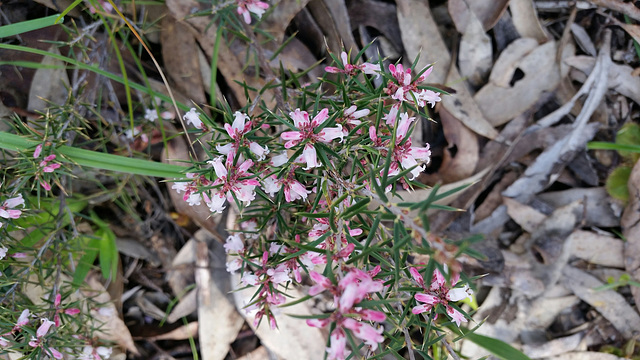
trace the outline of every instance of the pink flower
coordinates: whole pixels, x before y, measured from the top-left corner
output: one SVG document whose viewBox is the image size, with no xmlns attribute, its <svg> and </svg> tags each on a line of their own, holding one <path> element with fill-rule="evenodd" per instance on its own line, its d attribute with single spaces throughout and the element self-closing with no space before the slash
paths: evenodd
<svg viewBox="0 0 640 360">
<path fill-rule="evenodd" d="M 33 154 L 33 158 L 39 158 L 42 150 L 43 146 L 42 144 L 38 144 L 35 149 Z"/>
<path fill-rule="evenodd" d="M 0 208 L 0 217 L 7 219 L 17 219 L 21 216 L 22 212 L 21 210 L 16 210 L 13 208 L 20 206 L 24 207 L 25 203 L 21 193 L 17 197 L 11 198 L 6 200 Z"/>
<path fill-rule="evenodd" d="M 430 90 L 422 89 L 418 89 L 418 84 L 424 81 L 431 72 L 433 68 L 432 66 L 425 70 L 421 76 L 412 81 L 411 74 L 411 69 L 404 70 L 402 65 L 400 64 L 396 66 L 392 64 L 388 66 L 391 74 L 397 82 L 389 81 L 384 91 L 392 98 L 401 102 L 406 101 L 409 103 L 414 103 L 423 108 L 427 102 L 433 107 L 435 103 L 440 101 L 439 93 Z M 387 119 L 387 123 L 389 123 L 389 119 Z"/>
<path fill-rule="evenodd" d="M 269 4 L 256 0 L 237 0 L 238 7 L 237 9 L 237 13 L 243 16 L 244 20 L 247 24 L 251 24 L 251 17 L 250 13 L 254 13 L 258 18 L 262 18 L 261 17 L 269 6 Z"/>
<path fill-rule="evenodd" d="M 303 151 L 303 158 L 307 163 L 305 170 L 320 166 L 318 161 L 314 144 L 318 142 L 328 143 L 337 138 L 342 142 L 344 135 L 340 124 L 336 127 L 326 127 L 316 134 L 314 129 L 324 123 L 329 118 L 327 107 L 318 113 L 310 122 L 309 118 L 309 114 L 305 111 L 296 110 L 290 113 L 290 115 L 294 122 L 295 127 L 299 129 L 298 131 L 289 131 L 281 133 L 281 138 L 287 141 L 284 147 L 288 149 L 297 145 L 303 141 L 307 141 Z"/>
<path fill-rule="evenodd" d="M 42 323 L 36 332 L 36 336 L 39 338 L 44 337 L 48 332 L 51 326 L 55 324 L 54 322 L 49 320 L 45 318 L 46 319 L 42 319 Z"/>
<path fill-rule="evenodd" d="M 412 310 L 413 315 L 431 311 L 437 304 L 441 304 L 445 307 L 447 315 L 448 314 L 459 327 L 461 322 L 468 322 L 464 315 L 448 304 L 451 301 L 456 302 L 468 297 L 470 298 L 473 292 L 466 284 L 462 287 L 454 288 L 450 288 L 447 284 L 445 278 L 438 269 L 434 270 L 431 283 L 427 290 L 422 277 L 414 267 L 409 269 L 414 279 L 426 292 L 413 295 L 415 299 L 424 304 L 415 306 Z M 452 286 L 455 286 L 459 281 L 459 274 L 452 274 L 451 279 Z"/>
<path fill-rule="evenodd" d="M 467 319 L 460 312 L 449 306 L 447 306 L 446 309 L 447 315 L 449 315 L 459 328 L 461 322 L 467 322 Z"/>
<path fill-rule="evenodd" d="M 367 74 L 372 75 L 376 75 L 376 79 L 380 77 L 380 65 L 376 64 L 366 63 L 366 62 L 361 65 L 353 65 L 349 63 L 348 54 L 344 50 L 341 54 L 341 58 L 344 69 L 339 68 L 330 66 L 325 67 L 325 71 L 332 73 L 342 73 L 346 74 L 350 76 L 355 76 L 359 70 Z"/>
<path fill-rule="evenodd" d="M 384 338 L 381 334 L 383 330 L 381 328 L 377 330 L 369 324 L 357 321 L 351 318 L 345 318 L 342 324 L 346 328 L 350 329 L 355 336 L 363 340 L 367 345 L 371 346 L 371 350 L 374 351 L 377 349 L 379 343 L 384 341 Z"/>
<path fill-rule="evenodd" d="M 346 335 L 342 329 L 343 328 L 337 328 L 330 334 L 331 341 L 330 346 L 326 349 L 329 360 L 344 360 L 350 353 L 351 352 L 346 350 Z"/>
<path fill-rule="evenodd" d="M 212 186 L 220 186 L 216 189 L 213 189 L 210 199 L 207 195 L 206 202 L 212 212 L 220 212 L 225 208 L 223 207 L 225 198 L 232 203 L 234 195 L 238 201 L 243 202 L 248 206 L 255 198 L 255 187 L 260 183 L 256 180 L 247 178 L 254 175 L 247 171 L 253 164 L 253 160 L 246 160 L 239 166 L 229 166 L 229 170 L 223 163 L 221 157 L 209 162 L 213 167 L 218 178 L 213 182 Z"/>
<path fill-rule="evenodd" d="M 248 146 L 251 152 L 257 156 L 259 161 L 264 160 L 269 152 L 268 147 L 261 147 L 258 143 L 244 139 L 244 135 L 253 129 L 251 121 L 247 122 L 250 118 L 246 114 L 236 111 L 234 114 L 234 120 L 232 124 L 225 123 L 224 128 L 233 141 L 234 142 L 223 146 L 217 144 L 216 148 L 219 152 L 229 157 L 233 158 L 241 146 Z"/>
<path fill-rule="evenodd" d="M 51 163 L 57 156 L 53 154 L 47 156 L 40 162 L 39 167 L 39 171 L 36 175 L 36 179 L 40 179 L 39 181 L 41 185 L 45 190 L 50 191 L 51 189 L 50 184 L 40 177 L 45 173 L 51 173 L 62 166 L 58 163 Z M 36 147 L 36 149 L 34 152 L 34 158 L 38 158 L 41 154 L 42 148 L 41 144 Z"/>
<path fill-rule="evenodd" d="M 22 326 L 27 325 L 29 321 L 30 312 L 28 309 L 24 309 L 18 319 L 14 328 L 14 332 L 15 331 L 19 330 Z"/>
</svg>

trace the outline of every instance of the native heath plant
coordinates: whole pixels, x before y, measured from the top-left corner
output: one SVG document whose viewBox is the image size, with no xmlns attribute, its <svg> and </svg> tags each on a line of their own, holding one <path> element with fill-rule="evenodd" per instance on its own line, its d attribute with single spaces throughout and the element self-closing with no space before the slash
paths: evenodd
<svg viewBox="0 0 640 360">
<path fill-rule="evenodd" d="M 228 211 L 236 211 L 239 221 L 223 247 L 228 254 L 227 271 L 238 274 L 242 286 L 257 289 L 243 310 L 254 316 L 256 327 L 264 321 L 274 330 L 278 327 L 277 314 L 285 312 L 289 301 L 287 291 L 292 285 L 311 285 L 307 297 L 322 297 L 331 304 L 329 310 L 306 318 L 308 327 L 330 327 L 326 356 L 330 359 L 346 359 L 352 352 L 366 354 L 368 358 L 401 351 L 418 352 L 429 358 L 429 348 L 447 323 L 460 327 L 469 317 L 459 306 L 461 300 L 471 299 L 473 292 L 468 283 L 461 280 L 461 267 L 455 258 L 463 250 L 459 245 L 430 234 L 426 212 L 439 197 L 435 191 L 431 197 L 412 202 L 393 197 L 398 190 L 412 190 L 423 187 L 418 178 L 430 161 L 429 143 L 413 143 L 411 134 L 416 122 L 428 117 L 428 110 L 441 100 L 441 91 L 423 85 L 433 67 L 414 69 L 392 64 L 385 70 L 380 64 L 364 61 L 361 52 L 352 57 L 344 50 L 319 82 L 298 88 L 299 95 L 271 110 L 261 101 L 235 111 L 222 107 L 215 118 L 193 107 L 182 117 L 192 133 L 202 140 L 209 158 L 194 163 L 183 179 L 176 179 L 172 187 L 191 206 L 206 204 L 213 214 Z M 420 255 L 427 263 L 411 264 L 410 258 Z M 381 77 L 384 81 L 374 86 L 374 80 Z M 332 93 L 320 91 L 326 88 L 335 88 Z M 413 210 L 418 210 L 419 216 L 408 215 Z M 293 74 L 291 86 L 298 86 Z"/>
<path fill-rule="evenodd" d="M 126 85 L 129 115 L 112 124 L 91 117 L 98 105 L 83 103 L 82 86 L 71 89 L 68 104 L 53 107 L 35 122 L 16 118 L 10 132 L 0 132 L 4 164 L 0 186 L 0 307 L 0 351 L 21 353 L 30 358 L 109 359 L 111 345 L 93 337 L 89 312 L 108 312 L 106 307 L 78 297 L 90 270 L 97 264 L 106 280 L 114 278 L 119 262 L 114 233 L 86 199 L 74 193 L 73 181 L 82 181 L 85 173 L 124 211 L 134 212 L 129 206 L 136 194 L 137 177 L 118 178 L 119 172 L 139 176 L 166 178 L 188 206 L 206 205 L 212 215 L 233 211 L 237 220 L 224 244 L 228 272 L 235 274 L 237 286 L 255 289 L 255 294 L 241 309 L 255 318 L 255 325 L 278 329 L 278 317 L 287 315 L 287 306 L 303 301 L 321 300 L 329 305 L 299 320 L 301 325 L 327 329 L 326 359 L 399 357 L 433 359 L 444 350 L 454 352 L 448 333 L 467 333 L 470 307 L 461 306 L 473 298 L 473 286 L 456 257 L 473 254 L 467 245 L 474 240 L 451 241 L 430 232 L 427 210 L 456 210 L 434 203 L 462 188 L 440 193 L 436 186 L 425 199 L 412 197 L 412 191 L 426 187 L 419 178 L 431 161 L 430 145 L 411 136 L 417 123 L 430 120 L 430 112 L 446 93 L 425 84 L 433 66 L 417 68 L 418 60 L 384 65 L 383 59 L 365 59 L 365 50 L 335 49 L 322 77 L 313 83 L 295 73 L 274 74 L 269 64 L 253 64 L 271 79 L 262 90 L 245 85 L 247 105 L 237 110 L 222 102 L 187 106 L 123 77 L 59 54 L 54 56 L 84 74 L 95 73 Z M 211 10 L 194 14 L 219 20 L 219 40 L 254 41 L 250 49 L 264 59 L 253 26 L 270 12 L 270 3 L 254 0 L 212 2 Z M 159 136 L 166 143 L 163 125 L 178 120 L 191 141 L 200 143 L 205 158 L 194 153 L 188 166 L 174 166 L 137 158 Z M 118 27 L 122 39 L 131 38 L 123 27 L 113 25 L 122 15 L 112 0 L 91 0 L 84 10 L 103 24 L 113 43 L 117 43 L 110 29 Z M 91 33 L 69 30 L 77 38 L 65 45 L 87 50 L 93 40 Z M 36 283 L 46 294 L 37 299 L 28 298 L 26 285 Z M 149 101 L 133 103 L 131 89 L 151 95 Z M 26 31 L 53 24 L 54 17 L 24 27 Z M 307 294 L 301 299 L 292 299 L 286 290 L 297 287 Z M 41 51 L 1 43 L 0 48 L 29 52 Z M 18 34 L 14 27 L 2 27 L 0 37 Z M 122 108 L 112 108 L 111 114 L 125 114 Z M 116 147 L 120 155 L 106 152 Z M 77 222 L 87 225 L 79 232 Z M 96 140 L 95 134 L 110 134 Z"/>
</svg>

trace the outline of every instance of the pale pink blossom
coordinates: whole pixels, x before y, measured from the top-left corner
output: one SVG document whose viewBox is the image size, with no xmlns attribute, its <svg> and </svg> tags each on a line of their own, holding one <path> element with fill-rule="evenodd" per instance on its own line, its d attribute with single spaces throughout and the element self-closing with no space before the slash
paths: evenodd
<svg viewBox="0 0 640 360">
<path fill-rule="evenodd" d="M 224 248 L 226 253 L 239 253 L 243 251 L 244 249 L 244 244 L 242 240 L 238 234 L 233 234 L 228 237 L 225 244 L 224 243 Z"/>
<path fill-rule="evenodd" d="M 357 321 L 351 318 L 345 318 L 343 322 L 344 327 L 350 329 L 354 335 L 364 341 L 367 346 L 368 344 L 371 348 L 371 351 L 375 351 L 380 343 L 384 341 L 382 334 L 383 328 L 376 329 L 369 324 L 363 322 Z"/>
<path fill-rule="evenodd" d="M 330 66 L 325 67 L 325 71 L 332 73 L 342 73 L 346 74 L 350 76 L 354 76 L 360 71 L 370 75 L 376 75 L 376 79 L 380 77 L 380 64 L 373 64 L 365 62 L 361 65 L 354 65 L 349 63 L 349 57 L 347 53 L 343 51 L 341 54 L 341 58 L 344 69 L 339 68 Z"/>
<path fill-rule="evenodd" d="M 41 154 L 42 148 L 43 150 L 43 146 L 42 144 L 38 144 L 35 149 L 33 154 L 33 158 L 39 158 Z"/>
<path fill-rule="evenodd" d="M 330 347 L 326 348 L 327 354 L 329 360 L 344 360 L 346 356 L 350 355 L 350 351 L 346 350 L 346 335 L 342 329 L 343 328 L 337 328 L 331 333 L 330 340 L 331 338 Z"/>
<path fill-rule="evenodd" d="M 18 219 L 21 215 L 23 211 L 14 209 L 19 206 L 24 207 L 25 203 L 21 193 L 18 196 L 5 200 L 2 206 L 0 206 L 0 217 L 7 219 Z"/>
<path fill-rule="evenodd" d="M 16 327 L 21 327 L 28 324 L 30 315 L 30 311 L 28 309 L 24 309 L 26 310 L 23 310 L 16 323 Z"/>
<path fill-rule="evenodd" d="M 449 305 L 449 302 L 456 302 L 472 296 L 473 292 L 466 284 L 463 287 L 449 287 L 443 274 L 437 269 L 434 270 L 431 283 L 427 290 L 423 279 L 419 272 L 414 268 L 409 268 L 413 278 L 425 291 L 425 293 L 419 293 L 414 295 L 415 300 L 423 304 L 415 306 L 412 310 L 413 315 L 431 311 L 436 305 L 440 304 L 445 307 L 447 315 L 459 326 L 461 322 L 467 322 L 465 316 L 453 307 Z M 459 274 L 452 274 L 450 278 L 452 286 L 455 286 L 459 281 Z"/>
<path fill-rule="evenodd" d="M 247 170 L 253 166 L 253 160 L 247 160 L 238 166 L 230 166 L 228 161 L 226 165 L 222 162 L 221 156 L 209 162 L 213 167 L 217 177 L 212 185 L 217 186 L 205 200 L 212 212 L 222 212 L 225 198 L 232 203 L 234 198 L 248 206 L 255 198 L 255 187 L 260 184 L 257 180 L 248 178 L 254 176 Z"/>
<path fill-rule="evenodd" d="M 234 259 L 226 263 L 226 271 L 230 273 L 234 273 L 241 268 L 243 263 L 242 260 L 243 259 Z"/>
<path fill-rule="evenodd" d="M 295 127 L 300 130 L 294 131 L 286 131 L 281 134 L 281 138 L 287 141 L 284 147 L 288 149 L 297 145 L 303 141 L 307 141 L 303 150 L 303 158 L 307 165 L 306 170 L 320 166 L 317 157 L 316 150 L 314 144 L 317 142 L 329 143 L 338 137 L 342 142 L 344 135 L 341 124 L 336 127 L 324 127 L 317 135 L 314 131 L 317 127 L 323 124 L 329 117 L 327 107 L 318 113 L 312 120 L 309 120 L 309 114 L 305 111 L 297 109 L 289 114 L 294 122 Z"/>
<path fill-rule="evenodd" d="M 253 125 L 249 118 L 246 114 L 236 111 L 234 114 L 234 120 L 232 124 L 225 123 L 224 126 L 227 133 L 234 142 L 224 145 L 217 145 L 216 148 L 220 153 L 232 158 L 236 156 L 235 155 L 240 148 L 248 146 L 251 152 L 257 156 L 259 161 L 264 160 L 269 152 L 267 145 L 263 147 L 254 141 L 250 141 L 244 138 L 245 134 L 251 131 Z"/>
<path fill-rule="evenodd" d="M 279 167 L 287 163 L 289 159 L 289 157 L 286 151 L 284 151 L 277 155 L 272 157 L 270 161 L 270 165 L 275 167 Z"/>
<path fill-rule="evenodd" d="M 418 84 L 424 81 L 433 70 L 432 66 L 425 70 L 422 75 L 412 81 L 411 69 L 404 70 L 403 66 L 400 64 L 396 66 L 392 64 L 388 66 L 391 74 L 397 82 L 389 81 L 384 91 L 392 98 L 401 102 L 405 101 L 409 103 L 414 103 L 420 107 L 424 107 L 427 103 L 434 107 L 435 103 L 440 101 L 439 93 L 425 89 L 418 89 Z"/>
<path fill-rule="evenodd" d="M 237 0 L 237 6 L 238 4 L 237 13 L 243 16 L 244 22 L 251 25 L 251 17 L 250 13 L 254 13 L 260 19 L 264 13 L 269 6 L 269 4 L 258 0 Z"/>
</svg>

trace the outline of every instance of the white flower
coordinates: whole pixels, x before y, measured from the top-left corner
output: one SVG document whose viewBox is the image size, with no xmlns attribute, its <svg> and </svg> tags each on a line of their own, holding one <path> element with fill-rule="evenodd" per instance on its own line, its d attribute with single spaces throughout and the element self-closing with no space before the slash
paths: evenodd
<svg viewBox="0 0 640 360">
<path fill-rule="evenodd" d="M 235 234 L 228 237 L 224 246 L 226 253 L 232 252 L 237 253 L 242 252 L 244 249 L 244 244 L 242 240 L 239 235 Z"/>
<path fill-rule="evenodd" d="M 145 113 L 144 118 L 147 120 L 151 122 L 156 122 L 154 121 L 158 119 L 158 114 L 156 110 L 154 109 L 145 109 Z"/>
<path fill-rule="evenodd" d="M 183 117 L 183 118 L 187 123 L 192 125 L 197 128 L 202 128 L 203 124 L 199 117 L 199 113 L 197 112 L 195 108 L 191 108 L 189 112 L 186 113 Z"/>
</svg>

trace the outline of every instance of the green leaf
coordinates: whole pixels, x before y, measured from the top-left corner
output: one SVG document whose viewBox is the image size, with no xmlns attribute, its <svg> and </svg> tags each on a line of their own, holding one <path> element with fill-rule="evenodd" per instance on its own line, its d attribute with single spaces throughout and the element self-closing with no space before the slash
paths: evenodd
<svg viewBox="0 0 640 360">
<path fill-rule="evenodd" d="M 156 162 L 155 161 L 132 158 L 111 154 L 71 147 L 64 145 L 56 148 L 56 152 L 62 156 L 58 158 L 61 162 L 71 162 L 80 165 L 94 168 L 138 175 L 149 176 L 172 178 L 182 178 L 186 167 Z M 34 148 L 41 142 L 21 136 L 5 132 L 0 132 L 0 148 L 13 151 L 26 151 Z"/>
<path fill-rule="evenodd" d="M 626 151 L 640 153 L 640 145 L 629 145 L 612 143 L 604 142 L 591 142 L 587 144 L 587 149 L 594 150 L 607 150 Z"/>
<path fill-rule="evenodd" d="M 0 27 L 0 38 L 4 38 L 23 33 L 48 27 L 57 24 L 57 19 L 61 16 L 57 15 L 53 15 L 46 17 L 32 20 L 24 21 L 17 23 Z M 62 22 L 64 19 L 61 19 Z"/>
<path fill-rule="evenodd" d="M 627 202 L 629 198 L 628 186 L 627 186 L 629 178 L 631 174 L 632 168 L 628 166 L 620 166 L 613 170 L 613 171 L 608 177 L 606 181 L 605 186 L 607 191 L 613 198 Z"/>
<path fill-rule="evenodd" d="M 73 277 L 72 283 L 75 287 L 79 287 L 83 284 L 86 277 L 89 272 L 93 266 L 93 264 L 98 255 L 98 250 L 100 246 L 100 239 L 92 237 L 89 241 L 86 247 L 86 252 L 80 259 L 76 267 L 76 270 Z"/>
<path fill-rule="evenodd" d="M 621 145 L 627 145 L 636 146 L 640 145 L 640 126 L 635 123 L 627 123 L 617 132 L 616 139 L 616 144 Z M 625 150 L 619 150 L 620 155 L 628 160 L 633 163 L 634 163 L 640 158 L 640 154 L 636 152 Z"/>
<path fill-rule="evenodd" d="M 473 333 L 466 333 L 465 338 L 478 345 L 488 350 L 500 358 L 506 360 L 531 360 L 530 358 L 518 350 L 514 348 L 510 345 L 500 340 L 493 338 Z"/>
<path fill-rule="evenodd" d="M 118 251 L 116 243 L 116 235 L 108 228 L 102 228 L 95 233 L 100 236 L 99 263 L 102 274 L 104 278 L 114 280 L 117 274 L 118 262 Z"/>
</svg>

